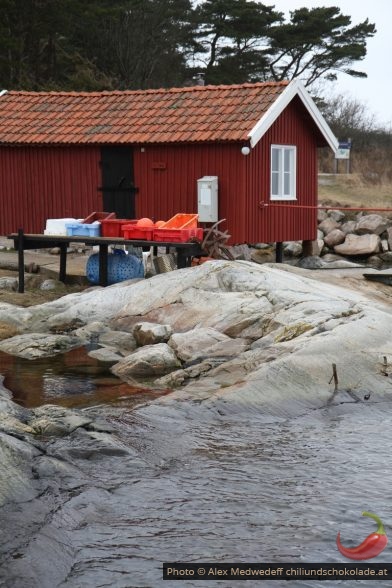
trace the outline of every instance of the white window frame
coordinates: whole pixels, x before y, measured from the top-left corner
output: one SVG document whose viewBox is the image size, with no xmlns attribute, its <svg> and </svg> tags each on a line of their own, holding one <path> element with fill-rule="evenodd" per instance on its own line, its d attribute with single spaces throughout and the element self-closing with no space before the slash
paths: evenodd
<svg viewBox="0 0 392 588">
<path fill-rule="evenodd" d="M 297 149 L 295 145 L 284 145 L 272 144 L 270 154 L 271 158 L 270 169 L 270 197 L 271 201 L 282 200 L 296 200 L 296 185 Z M 273 169 L 273 151 L 278 150 L 278 170 Z M 289 170 L 285 171 L 283 163 L 287 152 L 289 155 Z M 289 189 L 288 191 L 284 189 L 287 173 L 289 176 Z M 277 179 L 278 190 L 273 193 L 274 178 Z"/>
</svg>

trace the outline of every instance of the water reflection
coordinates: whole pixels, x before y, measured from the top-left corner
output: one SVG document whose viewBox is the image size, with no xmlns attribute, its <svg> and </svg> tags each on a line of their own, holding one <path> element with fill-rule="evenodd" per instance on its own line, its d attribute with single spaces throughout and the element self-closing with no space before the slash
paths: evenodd
<svg viewBox="0 0 392 588">
<path fill-rule="evenodd" d="M 88 349 L 81 347 L 53 357 L 30 360 L 25 359 L 0 352 L 0 372 L 4 377 L 4 386 L 12 392 L 14 401 L 23 406 L 31 408 L 47 403 L 60 405 L 68 407 L 80 407 L 115 401 L 121 398 L 137 395 L 139 400 L 154 397 L 163 393 L 128 385 L 111 374 L 108 366 L 88 356 Z"/>
</svg>

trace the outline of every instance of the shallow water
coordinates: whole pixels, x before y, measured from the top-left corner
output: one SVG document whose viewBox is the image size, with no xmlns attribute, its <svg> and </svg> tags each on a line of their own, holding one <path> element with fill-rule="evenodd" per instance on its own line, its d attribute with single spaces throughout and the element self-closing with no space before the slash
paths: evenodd
<svg viewBox="0 0 392 588">
<path fill-rule="evenodd" d="M 363 510 L 375 512 L 382 518 L 388 533 L 392 535 L 392 494 L 391 457 L 392 451 L 391 404 L 360 402 L 331 406 L 286 420 L 268 419 L 253 409 L 246 415 L 220 414 L 196 402 L 177 402 L 168 397 L 155 403 L 146 397 L 146 404 L 135 409 L 132 400 L 124 394 L 120 402 L 86 408 L 87 414 L 106 417 L 115 429 L 112 435 L 124 452 L 83 456 L 83 439 L 80 435 L 48 443 L 47 454 L 70 462 L 83 473 L 84 479 L 74 481 L 72 492 L 64 491 L 44 526 L 34 531 L 33 540 L 18 552 L 7 568 L 7 588 L 55 588 L 95 588 L 99 586 L 134 588 L 178 585 L 162 579 L 162 562 L 290 562 L 297 566 L 303 563 L 348 562 L 338 552 L 335 543 L 337 532 L 341 531 L 342 543 L 350 547 L 358 544 L 376 527 L 372 520 L 361 516 Z M 290 581 L 292 587 L 312 587 L 355 586 L 353 581 L 313 581 Z M 181 581 L 185 586 L 236 586 L 237 582 L 189 581 Z M 30 569 L 33 559 L 35 576 L 26 584 L 20 583 L 20 569 Z M 372 563 L 391 562 L 392 544 Z M 53 572 L 53 550 L 57 569 L 64 569 L 64 579 L 58 584 Z M 263 581 L 262 585 L 276 588 L 280 582 Z M 261 585 L 248 580 L 247 586 Z"/>
<path fill-rule="evenodd" d="M 147 390 L 143 388 L 128 385 L 110 373 L 109 366 L 93 358 L 89 357 L 87 348 L 82 347 L 51 357 L 32 360 L 25 359 L 0 352 L 0 374 L 4 375 L 4 386 L 11 391 L 15 402 L 28 408 L 32 408 L 47 404 L 54 404 L 74 408 L 112 402 L 131 396 L 139 396 L 138 401 L 158 397 L 162 393 Z"/>
<path fill-rule="evenodd" d="M 372 521 L 360 516 L 363 510 L 377 512 L 387 527 L 392 528 L 392 510 L 391 459 L 392 439 L 390 405 L 351 404 L 328 408 L 284 422 L 265 425 L 255 414 L 246 421 L 228 423 L 224 420 L 204 423 L 197 420 L 197 410 L 193 411 L 184 430 L 185 452 L 175 446 L 171 456 L 167 439 L 155 445 L 163 431 L 155 419 L 149 437 L 151 445 L 143 452 L 155 465 L 154 475 L 143 475 L 132 488 L 125 483 L 116 488 L 105 503 L 104 522 L 94 518 L 93 529 L 81 530 L 76 540 L 83 553 L 99 553 L 102 565 L 97 561 L 92 565 L 82 557 L 67 584 L 72 587 L 102 585 L 111 580 L 117 586 L 155 586 L 172 584 L 160 580 L 159 566 L 162 561 L 205 562 L 347 562 L 336 550 L 336 534 L 340 529 L 343 543 L 350 546 L 360 543 L 376 527 Z M 334 586 L 337 582 L 298 582 L 290 585 Z M 390 547 L 373 562 L 391 562 Z M 137 424 L 130 419 L 128 425 L 133 430 L 130 439 L 135 439 Z M 187 581 L 186 586 L 198 586 L 198 582 Z M 130 574 L 125 580 L 121 573 Z"/>
</svg>

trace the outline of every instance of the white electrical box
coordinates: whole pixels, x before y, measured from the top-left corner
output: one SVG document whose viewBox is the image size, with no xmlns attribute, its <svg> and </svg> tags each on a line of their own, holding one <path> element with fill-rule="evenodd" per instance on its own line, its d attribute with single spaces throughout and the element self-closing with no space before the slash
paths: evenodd
<svg viewBox="0 0 392 588">
<path fill-rule="evenodd" d="M 218 221 L 218 176 L 205 176 L 197 180 L 198 204 L 198 208 L 199 222 L 213 223 Z"/>
</svg>

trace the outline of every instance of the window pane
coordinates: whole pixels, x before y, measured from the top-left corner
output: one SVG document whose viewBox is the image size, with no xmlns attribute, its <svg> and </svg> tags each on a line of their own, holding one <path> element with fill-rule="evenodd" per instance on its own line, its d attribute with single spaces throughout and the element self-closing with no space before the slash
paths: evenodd
<svg viewBox="0 0 392 588">
<path fill-rule="evenodd" d="M 275 195 L 279 195 L 279 174 L 275 172 L 273 172 L 271 177 L 272 179 L 272 194 Z"/>
<path fill-rule="evenodd" d="M 284 195 L 288 195 L 287 196 L 291 194 L 290 186 L 291 184 L 290 177 L 290 173 L 284 173 Z"/>
<path fill-rule="evenodd" d="M 281 153 L 280 149 L 272 148 L 272 154 L 271 152 L 272 159 L 272 163 L 271 167 L 272 171 L 278 171 L 280 166 L 280 153 Z"/>
<path fill-rule="evenodd" d="M 292 151 L 291 149 L 285 149 L 284 152 L 284 170 L 285 172 L 289 172 L 291 171 Z"/>
</svg>

